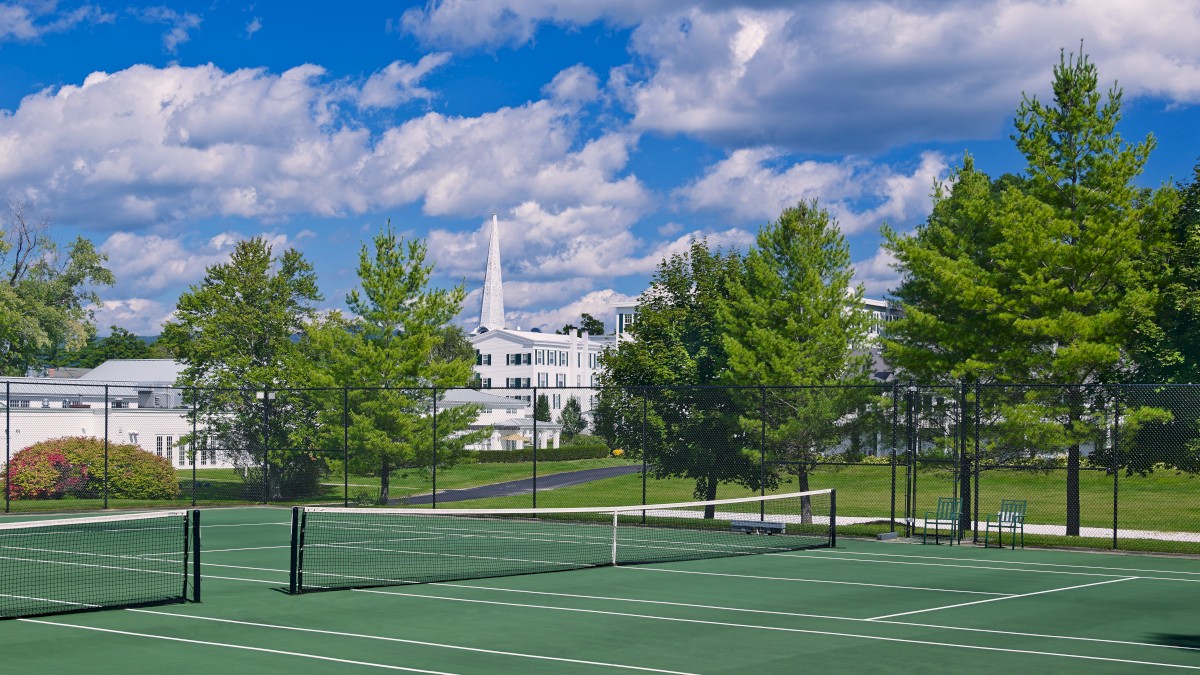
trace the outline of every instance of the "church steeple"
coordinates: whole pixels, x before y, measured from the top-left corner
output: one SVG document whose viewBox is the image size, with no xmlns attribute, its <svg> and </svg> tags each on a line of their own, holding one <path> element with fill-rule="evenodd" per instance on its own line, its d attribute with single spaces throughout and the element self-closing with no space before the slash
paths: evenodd
<svg viewBox="0 0 1200 675">
<path fill-rule="evenodd" d="M 493 213 L 490 243 L 486 266 L 483 288 L 479 325 L 475 332 L 482 332 L 482 329 L 493 330 L 505 327 L 499 244 L 498 222 L 497 215 Z"/>
</svg>

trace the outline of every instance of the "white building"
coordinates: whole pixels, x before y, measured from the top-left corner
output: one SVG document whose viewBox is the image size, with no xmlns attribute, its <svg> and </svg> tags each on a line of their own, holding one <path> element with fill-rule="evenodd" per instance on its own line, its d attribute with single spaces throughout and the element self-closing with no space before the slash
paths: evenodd
<svg viewBox="0 0 1200 675">
<path fill-rule="evenodd" d="M 518 450 L 533 445 L 535 436 L 537 440 L 536 448 L 560 448 L 561 425 L 554 422 L 534 421 L 532 414 L 532 406 L 514 398 L 471 389 L 448 390 L 438 405 L 441 409 L 465 405 L 476 405 L 480 410 L 479 417 L 469 426 L 470 431 L 489 430 L 490 434 L 482 441 L 465 446 L 470 450 Z"/>
<path fill-rule="evenodd" d="M 556 420 L 570 396 L 578 398 L 585 418 L 594 405 L 595 392 L 590 388 L 596 385 L 600 370 L 599 356 L 616 342 L 617 336 L 594 336 L 578 331 L 563 335 L 507 327 L 505 322 L 500 262 L 498 224 L 494 214 L 484 281 L 479 324 L 470 334 L 470 340 L 476 351 L 476 373 L 481 389 L 500 393 L 528 405 L 534 402 L 532 389 L 537 389 L 538 396 L 545 394 L 550 404 L 552 418 Z"/>
<path fill-rule="evenodd" d="M 68 436 L 108 437 L 111 443 L 133 444 L 167 459 L 177 468 L 191 468 L 191 456 L 179 439 L 192 433 L 182 390 L 173 386 L 183 365 L 171 359 L 140 359 L 136 360 L 111 360 L 74 378 L 38 378 L 24 377 L 0 378 L 0 407 L 3 411 L 8 456 L 41 441 Z M 227 468 L 233 465 L 212 450 L 198 454 L 196 465 L 207 468 Z"/>
</svg>

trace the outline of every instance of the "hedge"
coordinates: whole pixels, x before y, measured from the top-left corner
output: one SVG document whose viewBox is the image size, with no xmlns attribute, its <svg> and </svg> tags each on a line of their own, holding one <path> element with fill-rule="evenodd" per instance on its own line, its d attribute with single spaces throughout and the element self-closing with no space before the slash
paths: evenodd
<svg viewBox="0 0 1200 675">
<path fill-rule="evenodd" d="M 561 461 L 611 457 L 611 452 L 607 447 L 585 446 L 565 446 L 557 448 L 539 448 L 536 452 L 537 461 Z M 470 454 L 478 463 L 509 463 L 532 462 L 534 458 L 534 449 L 528 447 L 520 450 L 497 450 L 475 451 Z"/>
<path fill-rule="evenodd" d="M 66 497 L 96 498 L 104 494 L 104 442 L 94 437 L 65 437 L 40 442 L 18 451 L 10 460 L 10 496 L 14 499 L 56 499 Z M 144 450 L 135 445 L 110 443 L 108 447 L 108 497 L 115 499 L 176 499 L 181 495 L 175 472 L 169 461 Z"/>
</svg>

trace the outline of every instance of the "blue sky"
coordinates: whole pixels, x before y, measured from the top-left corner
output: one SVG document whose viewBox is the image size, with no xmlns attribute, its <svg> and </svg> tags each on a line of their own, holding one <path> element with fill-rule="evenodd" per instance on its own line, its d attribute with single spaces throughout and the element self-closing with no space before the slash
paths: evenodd
<svg viewBox="0 0 1200 675">
<path fill-rule="evenodd" d="M 993 176 L 1023 168 L 1008 136 L 1022 92 L 1045 97 L 1059 49 L 1077 50 L 1081 39 L 1106 82 L 1118 81 L 1125 93 L 1124 136 L 1133 141 L 1153 132 L 1159 143 L 1141 183 L 1150 186 L 1189 177 L 1200 150 L 1200 4 L 1189 0 L 810 2 L 695 0 L 444 0 L 427 3 L 84 3 L 33 0 L 0 3 L 0 194 L 51 220 L 58 240 L 86 235 L 106 252 L 117 280 L 95 312 L 102 335 L 112 323 L 141 334 L 156 334 L 182 291 L 202 278 L 205 266 L 225 261 L 237 239 L 265 235 L 278 247 L 297 247 L 315 265 L 328 308 L 340 307 L 355 278 L 358 249 L 390 219 L 402 233 L 427 239 L 439 286 L 464 282 L 470 294 L 460 320 L 468 326 L 477 314 L 491 212 L 499 214 L 509 324 L 553 329 L 588 312 L 611 323 L 612 305 L 642 292 L 659 260 L 701 235 L 718 245 L 746 247 L 758 227 L 800 199 L 816 197 L 836 215 L 849 241 L 859 280 L 871 296 L 882 297 L 897 279 L 879 245 L 881 223 L 909 231 L 928 215 L 930 187 L 968 152 Z"/>
</svg>

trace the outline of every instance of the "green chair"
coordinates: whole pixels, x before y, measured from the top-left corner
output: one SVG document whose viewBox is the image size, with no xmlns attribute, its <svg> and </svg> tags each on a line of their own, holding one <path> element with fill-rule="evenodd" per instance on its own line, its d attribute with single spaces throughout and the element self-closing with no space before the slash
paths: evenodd
<svg viewBox="0 0 1200 675">
<path fill-rule="evenodd" d="M 998 513 L 988 515 L 985 525 L 985 548 L 988 544 L 990 531 L 994 526 L 998 535 L 998 545 L 1002 548 L 1002 533 L 1005 528 L 1011 531 L 1011 547 L 1015 549 L 1017 536 L 1019 532 L 1022 549 L 1023 547 L 1024 521 L 1026 516 L 1027 500 L 1012 500 L 1006 499 L 1001 501 L 1001 505 Z"/>
<path fill-rule="evenodd" d="M 936 511 L 927 511 L 924 520 L 924 529 L 922 535 L 922 543 L 925 544 L 930 525 L 934 527 L 935 545 L 940 543 L 940 532 L 937 528 L 941 525 L 950 525 L 949 542 L 951 546 L 958 535 L 961 502 L 960 498 L 946 497 L 940 497 L 938 502 Z"/>
</svg>

